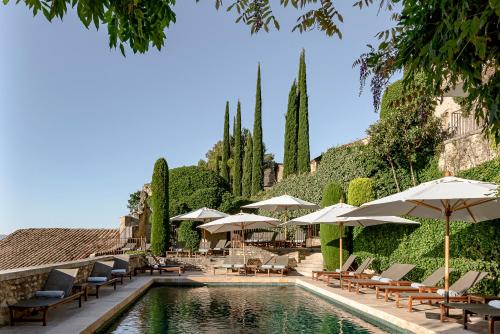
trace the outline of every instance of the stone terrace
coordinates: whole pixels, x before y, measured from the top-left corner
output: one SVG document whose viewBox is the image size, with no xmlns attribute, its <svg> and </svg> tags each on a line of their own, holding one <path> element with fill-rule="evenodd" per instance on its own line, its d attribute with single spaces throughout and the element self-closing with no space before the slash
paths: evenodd
<svg viewBox="0 0 500 334">
<path fill-rule="evenodd" d="M 160 276 L 141 275 L 134 278 L 131 282 L 127 280 L 124 286 L 118 286 L 116 293 L 112 288 L 103 290 L 102 298 L 96 299 L 92 297 L 79 309 L 75 303 L 64 305 L 49 313 L 49 321 L 48 326 L 44 327 L 39 324 L 22 323 L 13 327 L 0 327 L 0 333 L 24 333 L 28 334 L 33 333 L 39 334 L 46 333 L 69 333 L 74 332 L 91 333 L 108 321 L 115 315 L 126 308 L 135 299 L 154 283 L 182 284 L 203 283 L 250 284 L 261 283 L 273 284 L 282 283 L 295 284 L 359 312 L 365 313 L 392 323 L 408 331 L 416 333 L 487 333 L 486 322 L 477 317 L 473 317 L 468 331 L 462 329 L 461 325 L 453 320 L 443 323 L 438 320 L 439 308 L 427 304 L 417 305 L 415 312 L 409 313 L 404 308 L 396 309 L 393 302 L 386 303 L 382 300 L 376 300 L 372 291 L 359 295 L 332 287 L 327 287 L 322 281 L 315 281 L 304 276 L 269 277 L 260 274 L 256 276 L 220 275 L 210 275 L 197 272 L 189 272 L 180 277 L 164 275 Z M 458 315 L 455 309 L 451 315 Z M 495 329 L 500 330 L 500 322 Z"/>
</svg>

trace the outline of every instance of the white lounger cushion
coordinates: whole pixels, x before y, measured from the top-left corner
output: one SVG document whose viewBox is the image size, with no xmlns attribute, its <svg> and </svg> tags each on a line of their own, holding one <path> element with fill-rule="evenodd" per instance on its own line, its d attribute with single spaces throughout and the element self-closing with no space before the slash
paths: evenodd
<svg viewBox="0 0 500 334">
<path fill-rule="evenodd" d="M 36 297 L 53 298 L 58 298 L 62 299 L 64 296 L 64 291 L 58 290 L 46 290 L 42 291 L 36 291 L 35 294 Z"/>
<path fill-rule="evenodd" d="M 411 286 L 413 288 L 419 288 L 424 286 L 423 284 L 419 283 L 411 283 L 410 287 Z"/>
<path fill-rule="evenodd" d="M 378 276 L 374 276 L 370 279 L 377 281 L 381 281 L 379 280 L 383 277 Z"/>
<path fill-rule="evenodd" d="M 94 283 L 105 282 L 108 280 L 107 277 L 89 277 L 88 280 L 88 282 Z"/>
<path fill-rule="evenodd" d="M 500 308 L 500 300 L 493 300 L 489 302 L 488 305 L 496 308 Z"/>
<path fill-rule="evenodd" d="M 335 269 L 336 274 L 337 273 L 340 273 L 340 269 Z"/>
<path fill-rule="evenodd" d="M 449 297 L 457 297 L 461 295 L 461 294 L 456 291 L 450 290 L 449 291 Z M 438 294 L 442 296 L 446 295 L 445 294 L 445 289 L 438 289 L 437 291 L 437 295 Z"/>
<path fill-rule="evenodd" d="M 393 281 L 393 280 L 389 278 L 385 278 L 383 277 L 378 280 L 383 283 L 388 283 Z"/>
<path fill-rule="evenodd" d="M 112 274 L 126 274 L 127 270 L 125 269 L 113 269 L 112 272 Z"/>
</svg>

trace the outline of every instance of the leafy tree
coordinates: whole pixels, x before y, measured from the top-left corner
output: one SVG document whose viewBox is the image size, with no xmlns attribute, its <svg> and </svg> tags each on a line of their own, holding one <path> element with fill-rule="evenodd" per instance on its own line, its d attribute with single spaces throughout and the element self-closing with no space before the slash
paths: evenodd
<svg viewBox="0 0 500 334">
<path fill-rule="evenodd" d="M 253 152 L 253 142 L 252 137 L 249 132 L 246 138 L 246 142 L 244 152 L 243 172 L 242 187 L 242 195 L 248 198 L 251 196 L 252 182 L 252 166 L 253 156 L 252 158 Z"/>
<path fill-rule="evenodd" d="M 170 230 L 169 209 L 169 172 L 167 163 L 164 158 L 160 158 L 155 162 L 151 186 L 152 191 L 151 202 L 152 215 L 151 224 L 151 248 L 155 255 L 161 255 L 165 253 L 169 246 L 169 234 Z"/>
<path fill-rule="evenodd" d="M 242 172 L 243 168 L 242 163 L 242 151 L 241 115 L 241 106 L 240 101 L 238 101 L 236 118 L 233 126 L 234 132 L 233 161 L 234 159 L 233 170 L 233 196 L 241 196 L 242 192 Z"/>
<path fill-rule="evenodd" d="M 310 158 L 309 135 L 308 106 L 308 101 L 306 75 L 305 50 L 302 50 L 300 57 L 300 59 L 298 89 L 299 93 L 299 108 L 298 131 L 297 166 L 299 173 L 306 173 L 310 171 Z"/>
<path fill-rule="evenodd" d="M 177 238 L 180 244 L 182 244 L 184 248 L 188 249 L 192 252 L 196 251 L 198 247 L 200 239 L 199 233 L 196 229 L 196 224 L 192 221 L 182 221 L 177 231 Z"/>
<path fill-rule="evenodd" d="M 129 209 L 129 213 L 132 215 L 136 215 L 138 213 L 140 198 L 141 191 L 139 190 L 135 192 L 130 194 L 127 207 Z"/>
<path fill-rule="evenodd" d="M 359 206 L 367 202 L 371 201 L 375 199 L 374 185 L 372 180 L 369 178 L 354 178 L 349 184 L 347 200 L 349 205 Z M 348 227 L 346 230 L 346 239 L 348 240 L 347 249 L 349 253 L 352 253 L 354 248 L 353 245 L 354 235 L 354 231 L 352 227 Z"/>
<path fill-rule="evenodd" d="M 328 224 L 320 224 L 320 229 L 321 251 L 323 256 L 323 260 L 328 271 L 329 270 L 334 270 L 340 268 L 341 264 L 339 264 L 339 243 L 340 231 L 339 226 Z M 328 206 L 345 201 L 345 196 L 342 187 L 337 183 L 331 182 L 324 189 L 321 204 L 322 208 Z"/>
<path fill-rule="evenodd" d="M 228 161 L 230 157 L 230 153 L 229 122 L 229 102 L 227 101 L 226 103 L 224 121 L 224 128 L 223 141 L 222 154 L 221 175 L 229 184 L 230 179 L 229 172 Z"/>
<path fill-rule="evenodd" d="M 263 166 L 264 150 L 262 128 L 262 111 L 261 88 L 261 78 L 260 63 L 258 66 L 255 110 L 254 118 L 253 139 L 252 169 L 252 183 L 251 194 L 253 195 L 259 193 L 263 188 Z"/>
<path fill-rule="evenodd" d="M 285 177 L 297 173 L 297 153 L 298 131 L 298 103 L 297 86 L 295 80 L 294 80 L 289 93 L 285 127 L 284 152 L 284 159 L 283 157 L 284 167 L 283 176 Z"/>
</svg>

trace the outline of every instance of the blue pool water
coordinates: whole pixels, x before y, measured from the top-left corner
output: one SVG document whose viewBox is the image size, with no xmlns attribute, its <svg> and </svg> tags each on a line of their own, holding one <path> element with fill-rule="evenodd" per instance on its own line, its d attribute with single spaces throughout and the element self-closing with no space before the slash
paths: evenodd
<svg viewBox="0 0 500 334">
<path fill-rule="evenodd" d="M 178 287 L 161 286 L 152 288 L 110 326 L 104 333 L 298 333 L 340 333 L 347 334 L 382 333 L 386 332 L 340 309 L 331 303 L 298 287 L 290 286 L 256 286 L 240 287 L 234 286 Z"/>
</svg>

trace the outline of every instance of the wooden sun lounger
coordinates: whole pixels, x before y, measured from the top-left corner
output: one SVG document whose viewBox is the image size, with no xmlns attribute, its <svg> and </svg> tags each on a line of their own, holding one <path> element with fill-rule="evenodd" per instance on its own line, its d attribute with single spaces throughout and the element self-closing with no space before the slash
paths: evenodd
<svg viewBox="0 0 500 334">
<path fill-rule="evenodd" d="M 387 282 L 383 282 L 369 278 L 367 279 L 359 278 L 361 279 L 352 279 L 348 281 L 348 290 L 352 292 L 351 288 L 354 284 L 356 287 L 356 293 L 360 293 L 360 288 L 372 287 L 374 288 L 378 285 L 410 285 L 412 282 L 404 281 L 400 281 L 404 276 L 415 267 L 415 265 L 405 264 L 393 264 L 391 267 L 379 275 L 378 276 L 392 280 L 393 281 Z"/>
<path fill-rule="evenodd" d="M 403 285 L 376 285 L 376 298 L 378 299 L 380 296 L 380 292 L 384 291 L 385 297 L 385 301 L 388 302 L 390 294 L 396 294 L 396 300 L 399 301 L 400 293 L 417 292 L 424 292 L 435 287 L 444 277 L 444 266 L 436 270 L 429 276 L 425 280 L 418 284 L 418 287 L 410 285 L 411 286 Z M 450 272 L 453 271 L 450 267 Z"/>
<path fill-rule="evenodd" d="M 129 277 L 130 280 L 132 280 L 132 272 L 129 268 L 129 263 L 130 257 L 127 255 L 119 255 L 114 257 L 114 263 L 113 268 L 111 274 L 113 278 L 117 278 L 121 280 L 120 281 L 121 285 L 123 285 L 124 279 L 124 277 Z"/>
<path fill-rule="evenodd" d="M 459 302 L 468 300 L 467 291 L 474 285 L 480 281 L 487 276 L 487 272 L 469 271 L 448 288 L 449 290 L 458 292 L 460 294 L 459 296 L 449 297 L 449 302 Z M 419 293 L 405 293 L 400 296 L 408 298 L 408 311 L 412 312 L 413 308 L 413 301 L 428 301 L 429 303 L 434 302 L 444 301 L 445 297 L 437 293 L 438 288 L 432 288 L 428 290 L 431 292 Z M 397 305 L 399 308 L 399 301 L 397 301 Z"/>
<path fill-rule="evenodd" d="M 283 255 L 285 256 L 277 256 L 274 263 L 273 262 L 272 268 L 268 268 L 267 270 L 268 276 L 270 276 L 270 272 L 273 271 L 279 272 L 281 276 L 285 275 L 283 274 L 288 271 L 289 267 L 288 265 L 289 259 L 287 255 Z"/>
<path fill-rule="evenodd" d="M 447 303 L 445 304 L 441 304 L 441 308 L 440 313 L 441 321 L 444 321 L 446 317 L 446 309 L 451 308 L 462 309 L 463 313 L 463 328 L 467 329 L 468 320 L 470 315 L 474 315 L 474 314 L 482 316 L 488 321 L 488 334 L 494 334 L 495 321 L 500 321 L 500 308 L 493 307 L 487 304 L 467 303 Z"/>
<path fill-rule="evenodd" d="M 44 291 L 52 291 L 56 290 L 60 291 L 64 291 L 64 297 L 62 298 L 34 297 L 30 299 L 21 301 L 13 305 L 9 305 L 10 326 L 14 326 L 16 321 L 42 322 L 43 326 L 47 326 L 47 318 L 49 310 L 63 304 L 77 300 L 80 308 L 82 305 L 83 291 L 72 293 L 74 281 L 78 273 L 78 269 L 53 269 L 50 273 L 44 287 Z M 30 311 L 30 313 L 41 312 L 42 314 L 40 318 L 26 318 L 22 316 L 16 316 L 16 312 L 21 312 L 23 315 L 26 311 Z"/>
<path fill-rule="evenodd" d="M 136 268 L 134 270 L 134 275 L 137 275 L 137 272 L 141 272 L 150 271 L 150 275 L 153 275 L 154 271 L 158 271 L 160 276 L 164 272 L 168 272 L 177 273 L 179 277 L 184 271 L 184 267 L 180 265 L 170 265 L 162 264 L 160 260 L 154 254 L 150 253 L 147 258 L 149 263 L 145 266 Z"/>
<path fill-rule="evenodd" d="M 352 269 L 352 265 L 354 262 L 356 258 L 356 256 L 352 254 L 347 259 L 339 270 L 342 272 L 346 272 Z M 324 271 L 312 271 L 312 279 L 314 279 L 318 280 L 321 276 L 329 274 L 335 274 L 340 272 L 338 271 L 326 271 L 322 270 Z"/>
<path fill-rule="evenodd" d="M 332 279 L 338 279 L 340 280 L 342 273 L 342 279 L 340 283 L 341 288 L 343 286 L 343 282 L 347 279 L 360 278 L 364 275 L 364 271 L 370 266 L 373 261 L 373 258 L 366 258 L 361 264 L 355 271 L 345 271 L 347 272 L 338 273 L 326 274 L 326 282 L 329 286 L 331 278 Z"/>
<path fill-rule="evenodd" d="M 94 295 L 99 299 L 99 292 L 102 287 L 108 286 L 112 285 L 114 290 L 116 290 L 116 285 L 120 278 L 112 278 L 112 270 L 114 265 L 114 261 L 99 261 L 95 262 L 91 273 L 88 277 L 106 277 L 108 280 L 101 282 L 91 282 L 87 281 L 88 287 L 94 287 L 95 293 L 91 294 L 90 293 L 87 295 Z"/>
</svg>

